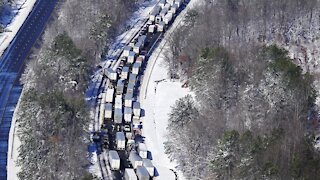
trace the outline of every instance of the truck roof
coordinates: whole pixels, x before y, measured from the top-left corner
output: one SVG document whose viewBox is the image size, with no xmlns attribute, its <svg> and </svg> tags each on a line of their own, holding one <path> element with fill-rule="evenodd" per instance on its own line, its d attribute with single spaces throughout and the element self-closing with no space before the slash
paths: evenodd
<svg viewBox="0 0 320 180">
<path fill-rule="evenodd" d="M 124 114 L 132 114 L 132 109 L 128 107 L 125 107 L 124 112 Z"/>
<path fill-rule="evenodd" d="M 139 143 L 138 146 L 139 150 L 143 151 L 147 151 L 147 148 L 145 144 L 143 143 Z"/>
<path fill-rule="evenodd" d="M 143 159 L 143 166 L 148 167 L 154 167 L 150 159 Z"/>
<path fill-rule="evenodd" d="M 113 159 L 120 160 L 120 158 L 117 152 L 118 151 L 113 150 L 110 150 L 109 153 L 109 157 L 111 157 Z"/>
<path fill-rule="evenodd" d="M 136 109 L 140 109 L 140 102 L 137 102 L 137 101 L 133 103 L 133 108 Z"/>
<path fill-rule="evenodd" d="M 106 103 L 105 106 L 105 110 L 112 110 L 112 105 L 113 107 L 112 103 Z"/>
<path fill-rule="evenodd" d="M 122 72 L 129 72 L 129 67 L 128 66 L 124 66 L 122 69 Z"/>
<path fill-rule="evenodd" d="M 125 138 L 124 132 L 117 132 L 116 135 L 116 139 L 119 140 L 123 140 L 124 142 Z"/>
<path fill-rule="evenodd" d="M 149 174 L 146 168 L 142 166 L 138 166 L 136 170 L 138 177 L 141 177 L 139 178 L 144 177 L 149 177 Z"/>
<path fill-rule="evenodd" d="M 127 175 L 131 178 L 133 178 L 137 179 L 137 177 L 134 171 L 134 169 L 130 168 L 125 168 L 125 174 L 129 174 Z"/>
<path fill-rule="evenodd" d="M 131 151 L 130 154 L 129 159 L 131 162 L 134 161 L 142 161 L 142 158 L 135 152 L 137 151 Z"/>
</svg>

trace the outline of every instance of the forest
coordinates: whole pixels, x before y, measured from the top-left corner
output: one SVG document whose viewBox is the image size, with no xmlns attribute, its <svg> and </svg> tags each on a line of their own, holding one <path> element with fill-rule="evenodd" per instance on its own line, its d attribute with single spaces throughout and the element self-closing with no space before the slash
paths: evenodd
<svg viewBox="0 0 320 180">
<path fill-rule="evenodd" d="M 125 21 L 135 8 L 135 0 L 105 0 L 92 2 L 88 0 L 81 1 L 73 0 L 68 0 L 59 2 L 43 35 L 32 52 L 31 56 L 21 80 L 24 86 L 19 104 L 17 116 L 18 128 L 18 135 L 21 142 L 19 149 L 18 165 L 21 169 L 18 175 L 19 179 L 47 179 L 95 179 L 87 170 L 89 162 L 86 156 L 89 139 L 88 127 L 91 120 L 88 107 L 85 101 L 85 93 L 91 76 L 97 67 L 93 66 L 101 61 L 101 57 L 107 50 L 108 44 L 113 41 L 114 37 L 125 30 Z"/>
<path fill-rule="evenodd" d="M 310 114 L 317 114 L 316 72 L 311 60 L 318 55 L 300 51 L 304 48 L 317 43 L 318 11 L 319 2 L 313 0 L 309 1 L 297 0 L 292 1 L 230 0 L 225 1 L 217 0 L 215 1 L 205 1 L 197 7 L 188 12 L 184 25 L 180 26 L 172 38 L 166 57 L 170 77 L 183 79 L 187 81 L 191 90 L 195 93 L 195 97 L 187 96 L 177 101 L 170 114 L 169 124 L 168 128 L 169 132 L 166 150 L 172 160 L 177 160 L 180 169 L 188 179 L 315 179 L 319 178 L 320 158 L 319 153 L 313 147 L 314 130 L 311 125 L 313 120 Z"/>
</svg>

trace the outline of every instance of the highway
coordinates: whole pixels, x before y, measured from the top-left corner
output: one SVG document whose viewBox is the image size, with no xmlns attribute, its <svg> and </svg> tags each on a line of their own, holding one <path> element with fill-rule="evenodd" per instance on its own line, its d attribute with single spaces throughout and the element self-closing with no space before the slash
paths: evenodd
<svg viewBox="0 0 320 180">
<path fill-rule="evenodd" d="M 102 100 L 102 93 L 107 91 L 107 87 L 111 85 L 115 87 L 117 83 L 109 81 L 106 76 L 102 76 L 102 71 L 99 72 L 99 78 L 95 77 L 96 81 L 92 84 L 92 88 L 89 93 L 91 97 L 91 107 L 94 107 L 95 117 L 93 123 L 93 134 L 97 133 L 100 137 L 95 142 L 95 146 L 97 149 L 98 160 L 102 177 L 102 179 L 122 179 L 124 175 L 125 168 L 132 168 L 131 163 L 127 160 L 130 152 L 130 148 L 123 150 L 117 150 L 120 157 L 120 169 L 116 171 L 111 171 L 109 164 L 109 161 L 106 155 L 108 154 L 109 150 L 116 150 L 115 138 L 115 134 L 119 131 L 118 127 L 123 130 L 124 123 L 119 126 L 112 121 L 105 121 L 102 130 L 101 127 L 100 118 L 101 114 L 100 109 L 100 105 L 103 101 Z M 146 67 L 147 67 L 149 57 L 162 40 L 163 36 L 163 32 L 147 33 L 146 32 L 142 33 L 141 29 L 149 27 L 146 20 L 144 25 L 140 26 L 140 30 L 124 44 L 127 44 L 142 34 L 147 35 L 146 43 L 141 51 L 146 55 L 146 58 L 142 65 L 138 75 L 133 93 L 134 101 L 139 101 L 140 97 L 141 84 L 143 79 L 144 79 Z M 114 56 L 106 66 L 102 67 L 103 69 L 110 68 L 116 70 L 119 66 L 121 60 L 120 56 L 123 52 L 123 48 L 121 51 L 114 51 L 121 53 Z M 179 15 L 184 8 L 185 8 L 189 1 L 188 1 L 177 11 L 176 15 Z M 137 136 L 134 142 L 138 142 L 141 137 Z M 107 136 L 106 134 L 99 133 L 99 131 L 107 132 Z M 127 87 L 127 83 L 126 81 L 124 89 L 128 88 Z M 169 22 L 169 29 L 172 23 L 173 22 Z"/>
<path fill-rule="evenodd" d="M 50 17 L 57 3 L 57 0 L 52 0 L 48 1 L 44 0 L 38 0 L 35 5 L 33 9 L 20 29 L 8 48 L 6 50 L 0 60 L 0 180 L 7 179 L 7 162 L 8 140 L 10 128 L 14 110 L 16 105 L 18 101 L 22 90 L 22 86 L 19 81 L 21 73 L 23 72 L 26 58 L 27 59 L 31 49 L 40 35 L 41 35 L 44 29 L 46 24 Z"/>
</svg>

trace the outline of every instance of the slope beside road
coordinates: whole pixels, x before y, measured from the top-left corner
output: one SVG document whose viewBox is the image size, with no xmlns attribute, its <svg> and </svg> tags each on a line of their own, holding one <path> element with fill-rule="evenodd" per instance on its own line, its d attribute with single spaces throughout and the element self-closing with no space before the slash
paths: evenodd
<svg viewBox="0 0 320 180">
<path fill-rule="evenodd" d="M 44 29 L 47 22 L 52 13 L 57 2 L 57 0 L 46 1 L 44 0 L 38 0 L 35 4 L 32 10 L 11 42 L 4 52 L 0 60 L 0 135 L 0 179 L 7 179 L 7 171 L 8 149 L 8 141 L 12 118 L 15 108 L 21 93 L 22 86 L 19 82 L 20 75 L 22 71 L 24 66 L 25 60 L 28 56 L 30 51 L 37 39 L 41 34 Z"/>
</svg>

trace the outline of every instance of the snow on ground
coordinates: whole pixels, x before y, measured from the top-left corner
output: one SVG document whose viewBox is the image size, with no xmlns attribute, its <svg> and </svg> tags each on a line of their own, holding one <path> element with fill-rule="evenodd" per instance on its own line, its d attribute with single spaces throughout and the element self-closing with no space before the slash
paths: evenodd
<svg viewBox="0 0 320 180">
<path fill-rule="evenodd" d="M 19 147 L 21 143 L 18 137 L 17 130 L 18 124 L 16 123 L 17 117 L 17 113 L 19 108 L 20 100 L 20 98 L 12 118 L 11 126 L 9 134 L 8 146 L 7 169 L 7 175 L 8 173 L 7 179 L 10 180 L 16 180 L 18 179 L 17 175 L 18 171 L 19 173 L 20 167 L 16 166 L 16 161 L 18 158 L 18 147 Z"/>
<path fill-rule="evenodd" d="M 127 22 L 127 27 L 131 28 L 124 32 L 116 38 L 114 43 L 112 44 L 108 53 L 106 61 L 103 61 L 100 65 L 103 67 L 108 67 L 111 65 L 115 67 L 117 67 L 120 61 L 118 61 L 118 64 L 114 64 L 117 62 L 113 60 L 120 54 L 118 53 L 122 52 L 122 50 L 126 44 L 128 44 L 133 37 L 140 28 L 144 23 L 149 16 L 149 14 L 152 10 L 157 2 L 156 0 L 151 0 L 153 1 L 147 1 L 141 4 L 140 8 L 135 12 L 133 14 L 129 20 Z M 97 160 L 98 156 L 96 151 L 90 153 L 92 157 L 91 160 L 92 164 L 93 165 L 89 167 L 89 172 L 99 177 L 102 177 L 99 166 L 99 161 Z M 96 86 L 101 83 L 101 70 L 98 70 L 94 75 L 91 81 L 91 84 L 92 88 Z M 91 132 L 93 128 L 92 126 L 94 125 L 90 125 L 89 129 Z M 95 97 L 87 97 L 88 101 L 89 100 Z M 92 93 L 94 94 L 88 93 L 92 96 L 96 96 L 96 94 Z M 95 112 L 91 112 L 91 115 L 94 116 Z"/>
<path fill-rule="evenodd" d="M 6 27 L 6 31 L 9 31 L 0 34 L 0 56 L 2 55 L 6 48 L 10 45 L 11 41 L 12 41 L 27 17 L 33 8 L 33 7 L 36 2 L 36 0 L 17 0 L 16 3 L 17 5 L 21 4 L 21 8 L 19 5 L 19 11 L 16 16 L 12 19 L 11 23 Z"/>
<path fill-rule="evenodd" d="M 177 172 L 179 180 L 184 179 L 182 172 L 176 170 L 177 163 L 170 160 L 164 149 L 164 142 L 166 142 L 168 133 L 167 129 L 169 116 L 172 107 L 178 99 L 183 97 L 188 94 L 195 95 L 187 88 L 182 88 L 182 82 L 178 81 L 171 81 L 168 77 L 168 71 L 164 61 L 164 51 L 167 47 L 167 39 L 170 38 L 171 34 L 182 21 L 189 8 L 194 7 L 201 2 L 198 0 L 191 0 L 186 9 L 177 17 L 172 26 L 168 31 L 162 41 L 149 59 L 148 64 L 141 88 L 140 100 L 142 108 L 145 112 L 145 116 L 142 118 L 143 122 L 143 134 L 148 149 L 151 153 L 152 161 L 158 171 L 159 175 L 156 179 L 175 180 L 175 175 L 171 170 Z"/>
<path fill-rule="evenodd" d="M 164 143 L 166 140 L 167 130 L 169 115 L 171 108 L 179 98 L 183 97 L 190 93 L 189 89 L 181 87 L 182 83 L 178 81 L 169 81 L 167 74 L 167 68 L 163 65 L 164 61 L 161 55 L 157 60 L 154 68 L 151 74 L 149 83 L 146 94 L 146 98 L 141 101 L 142 107 L 145 111 L 145 117 L 143 117 L 143 136 L 145 136 L 145 142 L 149 151 L 151 152 L 152 157 L 152 161 L 156 167 L 164 167 L 168 169 L 172 169 L 176 171 L 175 168 L 178 165 L 174 162 L 171 162 L 168 157 L 165 153 L 164 147 Z M 168 175 L 159 173 L 159 177 L 164 177 L 169 180 L 166 176 Z M 179 179 L 182 179 L 182 174 L 178 172 L 179 176 Z M 161 80 L 163 81 L 157 83 L 155 82 Z"/>
</svg>

